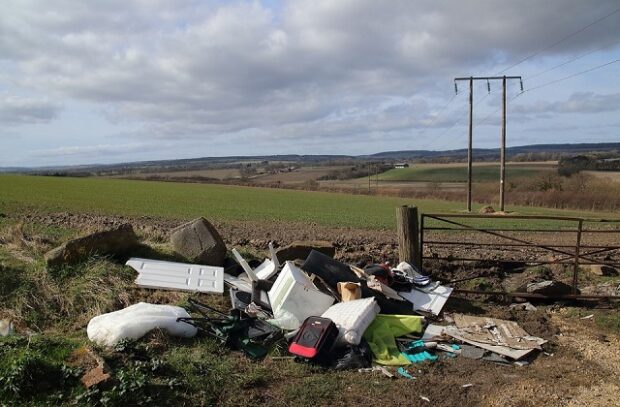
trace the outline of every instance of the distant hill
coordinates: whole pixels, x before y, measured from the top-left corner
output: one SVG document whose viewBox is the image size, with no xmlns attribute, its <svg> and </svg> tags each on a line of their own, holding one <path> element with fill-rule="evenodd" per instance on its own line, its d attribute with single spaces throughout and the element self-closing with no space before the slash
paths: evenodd
<svg viewBox="0 0 620 407">
<path fill-rule="evenodd" d="M 506 149 L 507 156 L 514 156 L 518 154 L 539 153 L 552 153 L 577 154 L 591 152 L 605 152 L 620 151 L 620 143 L 582 143 L 578 144 L 542 144 L 508 147 Z M 378 159 L 414 159 L 425 158 L 442 157 L 467 158 L 467 149 L 458 149 L 456 150 L 437 151 L 427 150 L 407 150 L 383 152 L 365 156 Z M 495 157 L 499 158 L 499 148 L 487 149 L 473 148 L 473 155 L 479 158 L 491 158 Z"/>
<path fill-rule="evenodd" d="M 280 155 L 210 157 L 135 162 L 112 164 L 99 164 L 72 166 L 58 166 L 23 168 L 12 167 L 0 168 L 0 172 L 41 173 L 52 175 L 91 175 L 95 173 L 122 173 L 138 171 L 185 170 L 242 165 L 243 163 L 274 162 L 289 162 L 310 164 L 336 162 L 341 163 L 374 160 L 388 161 L 405 160 L 428 160 L 461 161 L 467 158 L 467 149 L 457 149 L 444 151 L 422 150 L 409 150 L 381 152 L 376 154 L 352 156 L 348 155 L 300 155 L 294 154 Z M 615 156 L 620 156 L 620 142 L 614 143 L 547 144 L 543 144 L 508 147 L 506 151 L 508 159 L 526 155 L 542 156 L 545 154 L 563 156 L 596 152 L 601 153 L 615 153 Z M 472 151 L 476 161 L 487 161 L 499 159 L 499 148 L 485 149 L 476 148 Z"/>
</svg>

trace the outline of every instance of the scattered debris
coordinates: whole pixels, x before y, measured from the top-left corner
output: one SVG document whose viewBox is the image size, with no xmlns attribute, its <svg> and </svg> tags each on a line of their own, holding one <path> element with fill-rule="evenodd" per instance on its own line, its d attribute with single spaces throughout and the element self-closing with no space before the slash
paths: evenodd
<svg viewBox="0 0 620 407">
<path fill-rule="evenodd" d="M 79 367 L 84 373 L 80 379 L 83 385 L 87 388 L 109 381 L 112 377 L 110 367 L 106 364 L 104 360 L 91 349 L 87 347 L 80 347 L 71 353 L 67 362 L 68 366 L 75 367 Z"/>
<path fill-rule="evenodd" d="M 525 331 L 515 322 L 491 318 L 469 316 L 456 313 L 453 317 L 456 325 L 447 327 L 445 332 L 450 336 L 464 342 L 516 360 L 521 359 L 535 350 L 541 350 L 541 345 L 547 342 L 546 340 L 536 337 L 530 335 Z"/>
<path fill-rule="evenodd" d="M 323 241 L 295 241 L 288 245 L 277 249 L 275 253 L 279 262 L 284 263 L 285 261 L 304 260 L 309 256 L 310 252 L 314 250 L 332 258 L 335 256 L 335 248 L 331 242 Z"/>
<path fill-rule="evenodd" d="M 410 292 L 399 292 L 398 294 L 413 304 L 413 310 L 420 311 L 429 312 L 435 315 L 439 315 L 443 307 L 451 294 L 453 290 L 451 287 L 437 286 L 434 290 L 426 292 L 415 286 Z"/>
<path fill-rule="evenodd" d="M 427 402 L 430 402 L 430 399 L 429 398 L 424 396 L 420 396 L 421 399 Z"/>
<path fill-rule="evenodd" d="M 546 280 L 541 282 L 529 283 L 517 289 L 518 292 L 525 292 L 535 294 L 539 294 L 552 297 L 555 296 L 562 296 L 567 295 L 572 293 L 572 287 L 565 283 L 558 281 Z"/>
<path fill-rule="evenodd" d="M 300 357 L 308 359 L 324 360 L 329 357 L 329 353 L 333 348 L 339 335 L 339 331 L 335 323 L 328 318 L 308 317 L 302 324 L 299 330 L 289 347 L 289 352 Z"/>
<path fill-rule="evenodd" d="M 383 366 L 395 366 L 397 374 L 410 380 L 416 378 L 403 366 L 461 357 L 508 365 L 515 363 L 525 367 L 523 358 L 541 349 L 544 339 L 530 335 L 513 321 L 457 314 L 439 317 L 454 289 L 434 280 L 415 265 L 403 262 L 393 269 L 388 263 L 362 264 L 360 268 L 333 259 L 334 247 L 330 242 L 297 242 L 277 250 L 269 243 L 269 259 L 250 265 L 234 247 L 231 252 L 239 266 L 226 257 L 226 247 L 214 227 L 202 217 L 175 229 L 170 235 L 175 251 L 198 264 L 131 258 L 126 264 L 138 271 L 136 285 L 149 288 L 179 290 L 200 293 L 223 293 L 227 285 L 232 309 L 221 311 L 190 298 L 188 302 L 191 313 L 180 307 L 139 303 L 118 311 L 92 318 L 87 327 L 88 337 L 97 344 L 111 346 L 123 339 L 137 339 L 156 328 L 175 336 L 192 337 L 199 332 L 215 338 L 223 345 L 242 352 L 253 360 L 265 357 L 276 342 L 286 340 L 289 353 L 299 362 L 310 363 L 337 370 L 355 369 L 361 372 L 380 372 L 389 377 L 396 376 Z M 530 283 L 523 289 L 529 292 L 554 292 L 572 289 L 565 284 L 550 280 Z M 109 373 L 98 364 L 89 370 L 83 381 L 89 386 L 109 378 Z M 536 307 L 528 302 L 510 305 L 511 310 L 537 311 Z M 427 317 L 431 322 L 444 321 L 450 325 L 427 324 Z M 300 268 L 292 259 L 303 261 Z M 220 267 L 226 259 L 228 267 Z M 468 382 L 463 388 L 474 386 Z"/>
<path fill-rule="evenodd" d="M 244 354 L 253 359 L 262 359 L 267 355 L 271 345 L 282 337 L 282 333 L 279 329 L 264 321 L 255 317 L 245 318 L 239 313 L 226 314 L 196 300 L 189 299 L 188 303 L 192 310 L 200 315 L 200 317 L 178 317 L 176 322 L 187 324 L 216 339 L 224 345 L 236 350 L 241 350 Z"/>
<path fill-rule="evenodd" d="M 0 337 L 3 337 L 11 335 L 14 333 L 14 325 L 12 321 L 8 319 L 3 319 L 1 320 L 0 321 Z"/>
<path fill-rule="evenodd" d="M 357 345 L 361 342 L 362 336 L 379 312 L 379 308 L 374 298 L 366 298 L 345 302 L 337 303 L 324 312 L 322 318 L 328 318 L 334 322 L 339 330 L 338 342 L 342 343 L 347 343 Z"/>
<path fill-rule="evenodd" d="M 592 319 L 594 318 L 594 314 L 590 314 L 590 315 L 585 316 L 579 319 L 585 320 L 588 319 Z"/>
<path fill-rule="evenodd" d="M 405 301 L 405 299 L 399 295 L 397 291 L 388 286 L 389 285 L 384 284 L 377 279 L 376 276 L 369 276 L 367 282 L 367 287 L 382 294 L 386 297 L 393 300 L 401 301 Z"/>
<path fill-rule="evenodd" d="M 334 303 L 334 298 L 318 290 L 309 277 L 304 271 L 295 266 L 293 262 L 287 261 L 268 294 L 273 314 L 277 318 L 283 311 L 290 315 L 294 318 L 294 329 L 298 328 L 305 319 L 311 316 L 321 315 Z"/>
<path fill-rule="evenodd" d="M 98 231 L 85 236 L 70 240 L 58 247 L 46 253 L 44 257 L 48 267 L 53 268 L 76 264 L 86 259 L 93 254 L 109 255 L 120 258 L 130 253 L 138 244 L 138 239 L 131 224 L 123 224 L 119 226 L 109 229 Z"/>
<path fill-rule="evenodd" d="M 203 217 L 199 217 L 172 230 L 170 236 L 170 242 L 175 252 L 192 262 L 200 264 L 204 264 L 216 266 L 222 266 L 227 253 L 227 248 L 222 238 L 214 226 Z"/>
<path fill-rule="evenodd" d="M 418 316 L 390 315 L 379 314 L 366 330 L 364 336 L 370 346 L 376 361 L 374 362 L 385 365 L 407 365 L 411 363 L 401 352 L 396 343 L 396 338 L 413 333 L 422 333 L 424 317 Z"/>
<path fill-rule="evenodd" d="M 598 276 L 618 276 L 619 274 L 618 270 L 617 269 L 611 266 L 605 265 L 596 264 L 598 265 L 592 265 L 582 266 L 588 272 Z"/>
<path fill-rule="evenodd" d="M 420 340 L 415 340 L 417 341 L 412 341 L 403 346 L 402 353 L 409 362 L 414 363 L 420 363 L 426 361 L 434 361 L 438 359 L 438 357 L 428 352 L 424 342 Z"/>
<path fill-rule="evenodd" d="M 361 283 L 345 282 L 339 282 L 337 285 L 337 289 L 342 301 L 344 302 L 356 300 L 361 298 Z"/>
<path fill-rule="evenodd" d="M 167 305 L 158 305 L 141 302 L 121 310 L 97 316 L 90 320 L 87 327 L 87 335 L 90 340 L 102 346 L 113 346 L 123 339 L 138 339 L 154 329 L 161 329 L 174 336 L 189 337 L 194 337 L 198 330 L 193 326 L 176 319 L 190 316 L 183 307 Z"/>
<path fill-rule="evenodd" d="M 223 293 L 224 289 L 224 269 L 220 267 L 152 260 L 137 258 L 132 258 L 125 264 L 137 270 L 139 274 L 135 281 L 136 285 L 146 288 L 151 288 L 213 293 Z"/>
<path fill-rule="evenodd" d="M 255 272 L 235 248 L 232 249 L 233 256 L 234 254 L 235 259 L 242 268 L 248 277 L 250 281 L 255 282 L 259 281 L 260 279 Z"/>
<path fill-rule="evenodd" d="M 362 368 L 358 369 L 358 372 L 380 372 L 389 378 L 395 378 L 394 374 L 390 373 L 387 369 L 381 366 L 374 366 L 371 368 Z"/>
<path fill-rule="evenodd" d="M 405 368 L 401 367 L 400 366 L 397 370 L 397 373 L 402 376 L 406 378 L 412 380 L 416 378 L 410 374 Z"/>
<path fill-rule="evenodd" d="M 512 304 L 508 307 L 511 309 L 518 310 L 532 311 L 536 311 L 538 309 L 529 302 L 524 302 L 526 303 L 518 303 Z"/>
</svg>

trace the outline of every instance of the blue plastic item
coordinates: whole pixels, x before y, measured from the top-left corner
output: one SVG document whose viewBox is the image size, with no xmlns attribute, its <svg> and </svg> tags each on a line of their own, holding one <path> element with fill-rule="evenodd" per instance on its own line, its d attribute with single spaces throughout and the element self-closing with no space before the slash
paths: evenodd
<svg viewBox="0 0 620 407">
<path fill-rule="evenodd" d="M 405 351 L 402 352 L 403 356 L 408 360 L 413 363 L 418 363 L 426 361 L 434 361 L 438 359 L 438 357 L 429 353 L 426 349 L 423 340 L 417 340 L 409 343 L 405 346 Z"/>
<path fill-rule="evenodd" d="M 456 353 L 444 352 L 445 357 L 453 358 L 457 357 L 457 355 Z M 455 351 L 459 350 L 461 349 L 459 345 L 453 344 L 451 344 L 450 347 Z"/>
<path fill-rule="evenodd" d="M 402 367 L 400 367 L 397 369 L 397 373 L 406 378 L 411 380 L 416 378 L 412 376 Z"/>
</svg>

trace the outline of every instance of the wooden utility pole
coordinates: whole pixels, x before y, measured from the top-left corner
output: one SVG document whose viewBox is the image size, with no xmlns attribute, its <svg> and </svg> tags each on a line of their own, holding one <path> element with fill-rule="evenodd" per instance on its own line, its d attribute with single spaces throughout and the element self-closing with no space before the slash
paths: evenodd
<svg viewBox="0 0 620 407">
<path fill-rule="evenodd" d="M 467 209 L 470 213 L 472 209 L 472 181 L 473 171 L 472 167 L 473 157 L 473 95 L 473 77 L 469 77 L 469 86 L 470 90 L 469 97 L 469 127 L 468 150 L 468 179 L 467 202 Z"/>
<path fill-rule="evenodd" d="M 506 83 L 507 79 L 518 79 L 521 84 L 521 89 L 523 92 L 523 85 L 521 76 L 481 77 L 459 77 L 455 78 L 455 91 L 459 91 L 456 82 L 461 81 L 469 81 L 470 94 L 469 95 L 469 132 L 468 155 L 468 180 L 467 209 L 471 213 L 472 205 L 472 170 L 473 130 L 473 82 L 479 80 L 487 81 L 487 83 L 492 80 L 501 80 L 503 87 L 503 103 L 502 130 L 500 156 L 500 210 L 503 211 L 504 207 L 505 192 L 504 188 L 505 184 L 505 156 L 506 134 Z"/>
<path fill-rule="evenodd" d="M 399 252 L 399 258 L 401 262 L 407 262 L 414 265 L 419 268 L 421 267 L 421 254 L 419 251 L 419 235 L 418 212 L 417 207 L 413 206 L 401 206 L 396 208 L 397 235 Z"/>
<path fill-rule="evenodd" d="M 503 76 L 502 83 L 503 90 L 502 93 L 502 131 L 501 140 L 500 163 L 500 211 L 504 212 L 505 192 L 505 160 L 506 138 L 506 76 Z"/>
</svg>

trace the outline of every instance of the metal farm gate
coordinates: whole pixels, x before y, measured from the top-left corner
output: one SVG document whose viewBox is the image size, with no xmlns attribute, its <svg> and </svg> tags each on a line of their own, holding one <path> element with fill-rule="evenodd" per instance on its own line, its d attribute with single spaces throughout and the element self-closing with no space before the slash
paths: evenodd
<svg viewBox="0 0 620 407">
<path fill-rule="evenodd" d="M 594 265 L 620 267 L 620 220 L 591 219 L 571 217 L 488 214 L 422 214 L 420 225 L 420 251 L 423 261 L 427 263 L 432 261 L 459 262 L 473 264 L 480 262 L 500 264 L 521 263 L 528 265 L 544 265 L 557 264 L 571 271 L 573 275 L 567 276 L 567 282 L 572 288 L 572 294 L 552 297 L 556 299 L 599 298 L 620 299 L 618 292 L 620 287 L 610 287 L 609 295 L 581 293 L 578 286 L 580 267 Z M 553 298 L 544 295 L 520 292 L 456 289 L 455 292 L 489 295 L 503 295 L 528 298 Z"/>
</svg>

